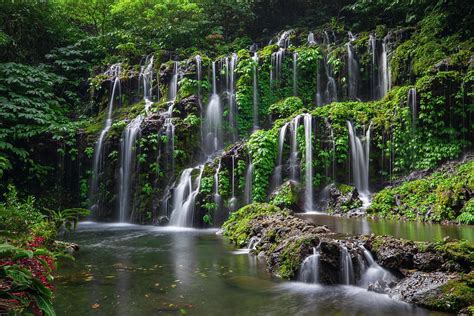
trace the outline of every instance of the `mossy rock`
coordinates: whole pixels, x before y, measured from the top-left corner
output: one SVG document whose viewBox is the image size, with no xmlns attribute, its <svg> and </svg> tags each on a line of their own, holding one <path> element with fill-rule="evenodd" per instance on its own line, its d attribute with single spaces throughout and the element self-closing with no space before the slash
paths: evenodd
<svg viewBox="0 0 474 316">
<path fill-rule="evenodd" d="M 301 192 L 301 186 L 296 182 L 291 180 L 284 183 L 271 194 L 270 199 L 270 204 L 277 206 L 281 208 L 286 208 L 290 209 L 294 211 L 301 211 L 300 207 L 298 206 L 299 196 Z"/>
<path fill-rule="evenodd" d="M 273 205 L 265 203 L 254 203 L 249 205 L 248 205 L 231 214 L 228 220 L 223 224 L 223 228 L 224 236 L 234 243 L 239 247 L 243 247 L 247 244 L 250 231 L 251 227 L 248 225 L 250 221 L 260 216 L 270 215 L 275 214 L 283 214 L 288 215 L 288 212 L 284 211 L 277 207 Z"/>
</svg>

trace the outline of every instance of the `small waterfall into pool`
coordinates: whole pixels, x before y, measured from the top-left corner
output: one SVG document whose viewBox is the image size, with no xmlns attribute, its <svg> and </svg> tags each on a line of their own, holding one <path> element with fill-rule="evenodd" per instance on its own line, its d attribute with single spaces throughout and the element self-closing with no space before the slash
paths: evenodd
<svg viewBox="0 0 474 316">
<path fill-rule="evenodd" d="M 298 73 L 297 69 L 298 65 L 297 64 L 298 58 L 298 54 L 299 53 L 295 52 L 293 54 L 293 96 L 297 96 L 298 94 Z"/>
<path fill-rule="evenodd" d="M 354 284 L 354 271 L 351 257 L 348 250 L 346 246 L 341 246 L 340 261 L 340 283 L 343 284 L 347 285 Z"/>
<path fill-rule="evenodd" d="M 120 82 L 121 64 L 113 64 L 104 74 L 110 78 L 112 91 L 111 92 L 108 108 L 106 121 L 95 146 L 91 182 L 90 181 L 89 201 L 92 203 L 91 208 L 94 212 L 98 208 L 99 200 L 99 176 L 103 169 L 104 159 L 104 146 L 105 138 L 112 124 L 113 120 L 112 115 L 113 111 L 114 102 L 118 95 L 119 105 L 121 98 L 121 87 Z"/>
<path fill-rule="evenodd" d="M 177 185 L 174 189 L 173 196 L 173 209 L 170 218 L 170 226 L 189 227 L 193 226 L 193 220 L 195 204 L 195 198 L 199 192 L 202 174 L 204 169 L 203 165 L 196 168 L 189 168 L 184 170 Z M 193 186 L 192 174 L 195 169 L 199 169 L 199 173 L 195 180 Z"/>
<path fill-rule="evenodd" d="M 351 122 L 347 121 L 348 127 L 352 161 L 352 167 L 353 181 L 366 208 L 370 202 L 369 177 L 369 166 L 370 144 L 370 135 L 371 125 L 369 125 L 365 135 L 365 140 L 357 136 L 355 128 Z"/>
<path fill-rule="evenodd" d="M 247 249 L 249 250 L 253 250 L 256 249 L 257 244 L 259 243 L 261 239 L 259 237 L 255 236 L 251 237 L 247 245 Z"/>
<path fill-rule="evenodd" d="M 354 48 L 352 43 L 355 39 L 354 35 L 349 31 L 349 42 L 345 45 L 347 46 L 348 62 L 347 68 L 348 74 L 348 97 L 352 99 L 358 99 L 359 74 L 359 66 L 355 54 Z"/>
<path fill-rule="evenodd" d="M 253 130 L 255 130 L 259 129 L 259 116 L 258 101 L 258 97 L 257 76 L 258 56 L 257 52 L 255 52 L 252 58 L 253 62 L 253 114 Z"/>
<path fill-rule="evenodd" d="M 130 189 L 133 178 L 134 167 L 136 162 L 136 140 L 140 132 L 140 127 L 143 120 L 143 116 L 139 115 L 126 126 L 122 134 L 121 145 L 120 174 L 119 201 L 119 221 L 124 222 L 128 221 L 130 214 L 130 208 L 133 201 L 131 198 L 131 191 Z"/>
<path fill-rule="evenodd" d="M 218 163 L 214 176 L 214 200 L 218 208 L 218 210 L 221 205 L 221 196 L 219 193 L 219 173 L 221 169 L 222 160 L 223 159 L 219 158 Z"/>
<path fill-rule="evenodd" d="M 396 279 L 390 272 L 386 270 L 376 263 L 371 254 L 364 246 L 360 246 L 363 251 L 364 258 L 368 265 L 362 274 L 361 278 L 358 282 L 358 286 L 365 288 L 370 287 L 368 286 L 377 282 L 383 282 L 387 284 Z"/>
<path fill-rule="evenodd" d="M 251 204 L 253 199 L 252 195 L 253 183 L 253 173 L 254 167 L 251 161 L 250 160 L 250 164 L 249 164 L 246 172 L 245 181 L 244 196 L 244 200 L 245 204 Z"/>
<path fill-rule="evenodd" d="M 275 189 L 282 184 L 282 180 L 283 176 L 282 174 L 283 164 L 283 158 L 282 160 L 283 154 L 284 144 L 286 136 L 286 133 L 289 123 L 286 123 L 280 128 L 278 142 L 278 153 L 276 166 L 274 170 L 272 182 L 272 188 Z"/>
<path fill-rule="evenodd" d="M 305 141 L 305 211 L 308 212 L 313 211 L 313 169 L 312 162 L 313 164 L 312 145 L 312 118 L 311 114 L 306 113 L 302 115 L 304 119 Z"/>
<path fill-rule="evenodd" d="M 313 246 L 313 254 L 309 256 L 302 262 L 299 273 L 298 277 L 298 281 L 315 284 L 319 283 L 320 265 L 320 256 L 319 249 Z"/>
<path fill-rule="evenodd" d="M 209 102 L 206 111 L 204 126 L 204 137 L 205 141 L 204 146 L 206 155 L 209 157 L 211 156 L 221 149 L 223 144 L 222 135 L 222 109 L 220 97 L 217 93 L 216 74 L 216 63 L 215 60 L 212 64 L 212 87 L 213 91 Z"/>
<path fill-rule="evenodd" d="M 412 127 L 415 131 L 416 127 L 417 115 L 417 92 L 415 88 L 410 88 L 408 92 L 408 106 L 410 107 L 412 115 Z"/>
</svg>

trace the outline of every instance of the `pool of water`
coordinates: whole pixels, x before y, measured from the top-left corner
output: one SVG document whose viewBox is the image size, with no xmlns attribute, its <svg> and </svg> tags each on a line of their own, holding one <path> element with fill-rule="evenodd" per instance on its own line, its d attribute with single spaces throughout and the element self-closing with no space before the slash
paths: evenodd
<svg viewBox="0 0 474 316">
<path fill-rule="evenodd" d="M 265 263 L 243 251 L 237 251 L 216 234 L 216 230 L 204 230 L 161 228 L 147 226 L 82 223 L 70 239 L 81 246 L 74 263 L 66 263 L 59 267 L 55 282 L 56 290 L 55 308 L 58 315 L 203 315 L 400 315 L 442 315 L 393 300 L 384 295 L 373 293 L 354 286 L 323 286 L 292 282 L 285 282 L 273 277 L 265 271 Z"/>
<path fill-rule="evenodd" d="M 455 239 L 463 239 L 474 242 L 474 225 L 457 225 L 453 224 L 445 225 L 439 224 L 397 220 L 374 219 L 358 218 L 351 218 L 332 216 L 320 213 L 300 213 L 296 216 L 307 220 L 317 225 L 326 225 L 332 230 L 339 233 L 356 234 L 369 234 L 373 233 L 377 235 L 391 235 L 395 237 L 418 241 L 439 241 L 448 236 Z"/>
</svg>

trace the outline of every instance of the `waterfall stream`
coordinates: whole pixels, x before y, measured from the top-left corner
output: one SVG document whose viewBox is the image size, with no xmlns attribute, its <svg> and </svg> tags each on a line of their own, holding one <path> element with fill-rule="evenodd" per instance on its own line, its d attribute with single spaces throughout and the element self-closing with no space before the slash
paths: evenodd
<svg viewBox="0 0 474 316">
<path fill-rule="evenodd" d="M 246 204 L 251 204 L 253 199 L 252 195 L 253 183 L 253 173 L 254 167 L 251 161 L 247 169 L 245 179 L 244 198 L 245 205 Z"/>
<path fill-rule="evenodd" d="M 351 257 L 348 250 L 346 246 L 341 246 L 340 269 L 340 283 L 343 284 L 347 285 L 354 284 L 354 271 Z"/>
<path fill-rule="evenodd" d="M 121 86 L 120 84 L 121 64 L 113 64 L 105 73 L 105 75 L 109 76 L 112 84 L 112 91 L 110 97 L 107 114 L 107 117 L 103 128 L 100 133 L 98 140 L 95 146 L 94 153 L 92 173 L 89 195 L 89 201 L 92 203 L 91 208 L 94 212 L 99 206 L 99 176 L 103 169 L 104 159 L 104 146 L 105 138 L 113 122 L 113 118 L 112 118 L 114 102 L 118 94 L 119 104 L 121 97 Z"/>
<path fill-rule="evenodd" d="M 204 122 L 204 135 L 205 143 L 203 144 L 205 149 L 205 154 L 210 157 L 222 148 L 223 144 L 222 133 L 222 109 L 220 97 L 217 93 L 216 72 L 216 62 L 212 62 L 212 94 L 206 110 Z"/>
<path fill-rule="evenodd" d="M 293 54 L 293 96 L 297 96 L 298 94 L 298 73 L 297 69 L 298 65 L 297 64 L 298 58 L 298 54 L 299 53 L 295 52 Z"/>
<path fill-rule="evenodd" d="M 354 35 L 349 31 L 349 42 L 345 45 L 347 46 L 348 62 L 347 68 L 348 72 L 348 97 L 352 99 L 358 99 L 359 79 L 359 66 L 355 54 L 354 48 L 352 43 L 355 39 Z"/>
<path fill-rule="evenodd" d="M 278 142 L 278 150 L 277 161 L 273 174 L 272 184 L 272 188 L 275 189 L 282 184 L 282 179 L 283 177 L 282 173 L 283 165 L 283 152 L 285 139 L 286 137 L 286 133 L 289 123 L 286 123 L 280 128 Z"/>
<path fill-rule="evenodd" d="M 257 77 L 257 73 L 258 57 L 257 52 L 255 52 L 252 58 L 254 63 L 253 66 L 253 118 L 253 130 L 257 130 L 259 127 L 259 123 L 258 96 Z"/>
<path fill-rule="evenodd" d="M 368 206 L 370 202 L 369 177 L 369 165 L 370 143 L 370 135 L 371 125 L 369 125 L 365 135 L 365 139 L 361 139 L 356 133 L 355 128 L 352 123 L 348 121 L 347 123 L 348 127 L 352 161 L 352 171 L 354 183 L 359 193 L 359 195 L 364 204 L 364 208 Z"/>
<path fill-rule="evenodd" d="M 298 281 L 307 283 L 311 283 L 315 284 L 319 283 L 320 263 L 320 257 L 319 248 L 313 247 L 313 254 L 305 258 L 301 265 L 298 277 Z"/>
<path fill-rule="evenodd" d="M 187 227 L 191 227 L 193 224 L 194 216 L 195 198 L 199 192 L 200 188 L 202 174 L 204 169 L 204 165 L 201 165 L 196 168 L 189 168 L 184 170 L 177 185 L 174 190 L 173 197 L 173 209 L 170 218 L 170 226 Z M 193 186 L 192 174 L 195 169 L 199 169 L 199 174 L 195 180 Z"/>
<path fill-rule="evenodd" d="M 313 164 L 312 145 L 312 118 L 311 114 L 306 113 L 302 115 L 304 119 L 305 141 L 305 211 L 309 212 L 313 211 L 313 169 L 312 162 Z"/>
<path fill-rule="evenodd" d="M 408 92 L 408 106 L 410 107 L 412 115 L 412 127 L 415 131 L 416 127 L 417 115 L 417 92 L 415 88 L 410 88 Z"/>
<path fill-rule="evenodd" d="M 133 202 L 131 198 L 131 184 L 133 176 L 134 168 L 136 161 L 136 140 L 140 132 L 140 127 L 144 117 L 140 114 L 127 125 L 122 134 L 121 144 L 120 175 L 119 200 L 119 221 L 124 222 L 128 221 L 130 214 L 130 207 Z"/>
</svg>

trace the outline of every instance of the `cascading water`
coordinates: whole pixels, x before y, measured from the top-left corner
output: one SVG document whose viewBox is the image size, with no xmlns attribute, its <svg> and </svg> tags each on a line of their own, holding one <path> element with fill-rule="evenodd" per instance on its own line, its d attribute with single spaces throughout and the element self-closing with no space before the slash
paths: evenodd
<svg viewBox="0 0 474 316">
<path fill-rule="evenodd" d="M 249 250 L 253 250 L 257 248 L 256 247 L 261 240 L 259 237 L 255 236 L 254 236 L 252 237 L 251 237 L 247 245 L 247 249 Z"/>
<path fill-rule="evenodd" d="M 142 82 L 143 88 L 143 93 L 145 104 L 145 112 L 147 115 L 152 104 L 153 88 L 153 72 L 154 56 L 146 56 L 145 62 L 140 71 L 139 78 Z"/>
<path fill-rule="evenodd" d="M 370 135 L 371 125 L 369 125 L 365 135 L 365 139 L 358 138 L 355 128 L 352 123 L 348 121 L 347 123 L 349 132 L 349 137 L 351 150 L 353 181 L 359 193 L 359 195 L 364 204 L 364 208 L 368 206 L 370 202 L 369 179 L 369 165 L 370 143 Z"/>
<path fill-rule="evenodd" d="M 343 284 L 347 285 L 354 284 L 354 271 L 351 257 L 348 250 L 346 246 L 341 246 L 340 261 L 340 283 Z"/>
<path fill-rule="evenodd" d="M 312 116 L 306 112 L 303 116 L 304 120 L 305 140 L 305 211 L 308 212 L 313 211 L 313 172 L 312 161 L 313 163 L 312 154 Z"/>
<path fill-rule="evenodd" d="M 257 52 L 255 52 L 252 58 L 253 60 L 253 110 L 253 130 L 257 130 L 259 128 L 258 97 L 257 77 L 257 73 L 258 57 Z"/>
<path fill-rule="evenodd" d="M 313 247 L 313 254 L 304 259 L 301 265 L 298 277 L 298 281 L 302 282 L 315 284 L 319 283 L 320 263 L 320 257 L 319 248 Z"/>
<path fill-rule="evenodd" d="M 200 131 L 201 135 L 201 144 L 204 144 L 203 133 L 203 112 L 204 114 L 201 98 L 202 100 L 202 59 L 200 55 L 196 55 L 195 58 L 196 62 L 197 80 L 198 89 L 197 90 L 198 102 L 200 109 L 200 122 L 201 126 Z"/>
<path fill-rule="evenodd" d="M 299 53 L 295 52 L 293 54 L 293 95 L 296 96 L 298 95 L 298 75 L 297 68 L 298 54 Z"/>
<path fill-rule="evenodd" d="M 379 283 L 383 283 L 388 284 L 392 281 L 396 279 L 390 272 L 386 270 L 376 263 L 371 254 L 364 246 L 360 246 L 363 251 L 364 258 L 368 265 L 362 274 L 361 278 L 358 282 L 358 286 L 365 288 L 368 288 L 370 284 Z"/>
<path fill-rule="evenodd" d="M 206 111 L 204 126 L 204 135 L 205 143 L 203 144 L 205 149 L 205 154 L 209 157 L 216 153 L 216 152 L 222 148 L 223 141 L 222 138 L 222 110 L 220 97 L 217 93 L 216 78 L 216 64 L 214 61 L 212 64 L 212 83 L 213 91 L 208 105 Z"/>
<path fill-rule="evenodd" d="M 272 66 L 270 70 L 270 88 L 274 88 L 274 85 L 278 84 L 280 80 L 281 68 L 281 67 L 285 53 L 285 49 L 283 48 L 278 48 L 280 49 L 276 52 L 272 53 L 271 58 L 271 64 Z"/>
<path fill-rule="evenodd" d="M 391 87 L 391 71 L 388 57 L 389 53 L 388 48 L 388 42 L 390 38 L 390 33 L 383 40 L 382 45 L 382 49 L 380 61 L 379 74 L 379 80 L 380 90 L 379 95 L 381 99 L 387 94 Z"/>
<path fill-rule="evenodd" d="M 296 116 L 291 122 L 291 135 L 290 156 L 290 178 L 293 180 L 298 181 L 298 171 L 299 167 L 298 160 L 298 142 L 297 138 L 298 126 L 300 116 Z"/>
<path fill-rule="evenodd" d="M 315 39 L 314 34 L 313 32 L 309 32 L 307 39 L 308 45 L 310 45 L 311 46 L 316 44 L 316 43 Z"/>
<path fill-rule="evenodd" d="M 349 42 L 345 45 L 347 46 L 348 62 L 347 68 L 348 74 L 348 97 L 352 99 L 358 99 L 359 74 L 359 66 L 355 54 L 354 48 L 352 43 L 355 39 L 354 35 L 349 31 Z"/>
<path fill-rule="evenodd" d="M 171 214 L 170 221 L 170 226 L 189 227 L 193 225 L 193 219 L 195 203 L 195 198 L 199 192 L 202 174 L 204 169 L 203 164 L 196 169 L 199 169 L 199 174 L 195 180 L 195 183 L 193 187 L 192 174 L 196 168 L 191 168 L 185 169 L 182 173 L 178 185 L 175 187 L 173 195 L 173 210 Z"/>
<path fill-rule="evenodd" d="M 238 58 L 237 54 L 233 53 L 230 59 L 227 59 L 227 92 L 229 103 L 229 123 L 232 130 L 232 139 L 235 143 L 238 137 L 237 128 L 237 108 L 235 86 L 235 68 L 237 64 Z"/>
<path fill-rule="evenodd" d="M 375 36 L 371 34 L 369 36 L 368 49 L 369 53 L 371 56 L 371 70 L 370 74 L 371 80 L 371 95 L 373 100 L 377 99 L 379 98 L 378 79 L 377 58 L 377 48 L 376 43 L 377 45 L 377 40 Z"/>
<path fill-rule="evenodd" d="M 283 154 L 283 149 L 286 136 L 286 133 L 289 123 L 285 123 L 281 128 L 279 132 L 278 145 L 278 153 L 276 166 L 274 170 L 272 184 L 272 188 L 274 189 L 281 185 L 283 176 L 282 178 L 283 160 L 282 158 Z"/>
<path fill-rule="evenodd" d="M 95 146 L 93 162 L 93 171 L 92 175 L 89 195 L 89 199 L 93 204 L 90 208 L 94 210 L 98 207 L 99 199 L 99 186 L 98 188 L 99 180 L 99 176 L 103 168 L 103 162 L 104 158 L 103 155 L 105 138 L 112 124 L 113 105 L 118 93 L 118 98 L 120 103 L 121 95 L 120 77 L 121 69 L 121 64 L 113 64 L 104 74 L 110 78 L 112 85 L 112 90 L 109 102 L 106 121 Z"/>
<path fill-rule="evenodd" d="M 245 205 L 246 204 L 251 204 L 253 199 L 252 195 L 253 185 L 253 173 L 254 167 L 251 161 L 247 169 L 245 179 L 244 198 Z"/>
<path fill-rule="evenodd" d="M 231 173 L 231 198 L 229 202 L 230 207 L 231 211 L 236 210 L 237 208 L 237 199 L 235 195 L 235 159 L 236 153 L 234 152 L 231 157 L 232 164 L 231 167 L 232 168 Z"/>
<path fill-rule="evenodd" d="M 287 30 L 282 33 L 278 39 L 277 44 L 279 47 L 284 49 L 288 48 L 288 47 L 290 43 L 290 36 L 293 31 L 294 30 Z"/>
<path fill-rule="evenodd" d="M 337 87 L 333 72 L 332 65 L 327 61 L 329 60 L 328 56 L 324 56 L 324 64 L 327 81 L 325 93 L 325 103 L 329 103 L 337 101 Z"/>
<path fill-rule="evenodd" d="M 121 146 L 120 186 L 119 195 L 119 221 L 123 222 L 127 221 L 130 214 L 130 207 L 132 203 L 130 190 L 132 179 L 136 158 L 136 140 L 140 132 L 140 127 L 143 120 L 143 116 L 139 115 L 128 124 L 122 133 Z"/>
<path fill-rule="evenodd" d="M 178 88 L 178 82 L 179 70 L 178 68 L 179 66 L 177 61 L 175 61 L 173 65 L 173 73 L 170 81 L 169 88 L 169 92 L 168 101 L 173 102 L 176 100 Z"/>
<path fill-rule="evenodd" d="M 408 92 L 408 106 L 410 107 L 412 114 L 412 128 L 415 129 L 416 129 L 417 114 L 417 92 L 415 88 L 410 88 Z"/>
</svg>

